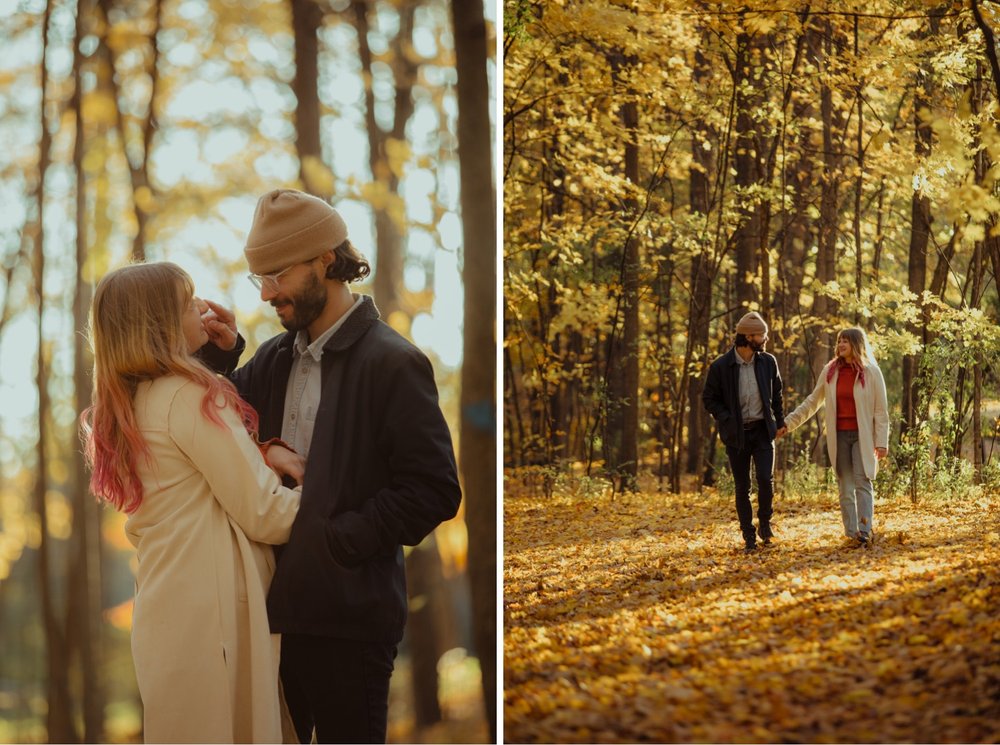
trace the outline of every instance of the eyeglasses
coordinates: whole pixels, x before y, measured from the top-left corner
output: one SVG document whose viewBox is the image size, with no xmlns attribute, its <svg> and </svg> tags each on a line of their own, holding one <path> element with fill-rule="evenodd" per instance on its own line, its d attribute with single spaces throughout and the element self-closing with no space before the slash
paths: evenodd
<svg viewBox="0 0 1000 745">
<path fill-rule="evenodd" d="M 308 262 L 301 262 L 297 264 L 294 264 L 279 272 L 274 274 L 268 274 L 262 275 L 251 273 L 246 276 L 259 291 L 265 287 L 270 290 L 276 292 L 280 289 L 279 280 L 281 276 L 295 267 Z"/>
</svg>

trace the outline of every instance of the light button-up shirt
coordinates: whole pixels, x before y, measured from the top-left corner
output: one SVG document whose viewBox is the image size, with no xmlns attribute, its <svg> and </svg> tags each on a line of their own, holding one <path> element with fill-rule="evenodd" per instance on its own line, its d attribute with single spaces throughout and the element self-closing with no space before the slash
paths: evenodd
<svg viewBox="0 0 1000 745">
<path fill-rule="evenodd" d="M 281 439 L 291 445 L 298 454 L 307 458 L 322 394 L 322 373 L 321 362 L 324 345 L 341 327 L 354 310 L 362 304 L 361 295 L 354 295 L 355 300 L 351 308 L 326 331 L 310 343 L 306 329 L 298 331 L 293 347 L 293 362 L 287 385 Z"/>
<path fill-rule="evenodd" d="M 763 403 L 755 373 L 756 354 L 752 355 L 749 361 L 744 361 L 737 351 L 736 356 L 739 366 L 739 397 L 743 422 L 748 423 L 764 419 Z"/>
</svg>

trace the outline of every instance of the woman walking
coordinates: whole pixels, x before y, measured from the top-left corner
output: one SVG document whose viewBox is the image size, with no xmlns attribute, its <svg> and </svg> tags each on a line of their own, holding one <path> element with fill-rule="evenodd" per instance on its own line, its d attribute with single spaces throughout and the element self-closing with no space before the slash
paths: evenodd
<svg viewBox="0 0 1000 745">
<path fill-rule="evenodd" d="M 129 515 L 124 529 L 137 551 L 138 566 L 131 643 L 136 675 L 144 709 L 144 735 L 146 742 L 282 742 L 282 726 L 278 677 L 279 639 L 269 631 L 264 598 L 275 566 L 270 545 L 286 542 L 299 505 L 300 490 L 284 488 L 255 441 L 256 415 L 229 382 L 211 372 L 192 356 L 208 339 L 190 277 L 174 264 L 165 262 L 127 266 L 103 277 L 96 290 L 90 322 L 95 364 L 93 406 L 81 417 L 93 492 Z"/>
<path fill-rule="evenodd" d="M 887 454 L 889 427 L 886 390 L 883 375 L 875 360 L 864 331 L 858 327 L 840 330 L 837 338 L 836 357 L 824 367 L 814 390 L 797 408 L 785 417 L 786 431 L 790 432 L 805 422 L 825 404 L 825 424 L 828 452 L 837 474 L 842 519 L 846 537 L 857 540 L 862 547 L 870 545 L 873 533 L 873 484 L 878 468 L 878 461 Z"/>
</svg>

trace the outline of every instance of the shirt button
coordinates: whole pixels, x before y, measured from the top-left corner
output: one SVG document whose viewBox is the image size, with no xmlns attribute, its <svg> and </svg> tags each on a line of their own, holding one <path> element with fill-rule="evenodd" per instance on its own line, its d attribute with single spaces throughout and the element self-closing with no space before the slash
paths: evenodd
<svg viewBox="0 0 1000 745">
<path fill-rule="evenodd" d="M 295 421 L 296 417 L 295 413 L 294 415 L 293 413 L 290 418 L 293 421 Z"/>
</svg>

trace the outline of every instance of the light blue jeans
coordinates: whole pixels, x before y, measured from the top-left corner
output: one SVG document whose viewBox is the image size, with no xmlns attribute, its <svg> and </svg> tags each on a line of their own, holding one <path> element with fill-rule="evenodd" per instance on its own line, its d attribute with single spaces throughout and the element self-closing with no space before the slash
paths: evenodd
<svg viewBox="0 0 1000 745">
<path fill-rule="evenodd" d="M 857 431 L 837 431 L 837 444 L 836 473 L 838 480 L 840 505 L 845 535 L 852 538 L 862 536 L 870 538 L 873 524 L 873 484 L 865 473 Z"/>
</svg>

